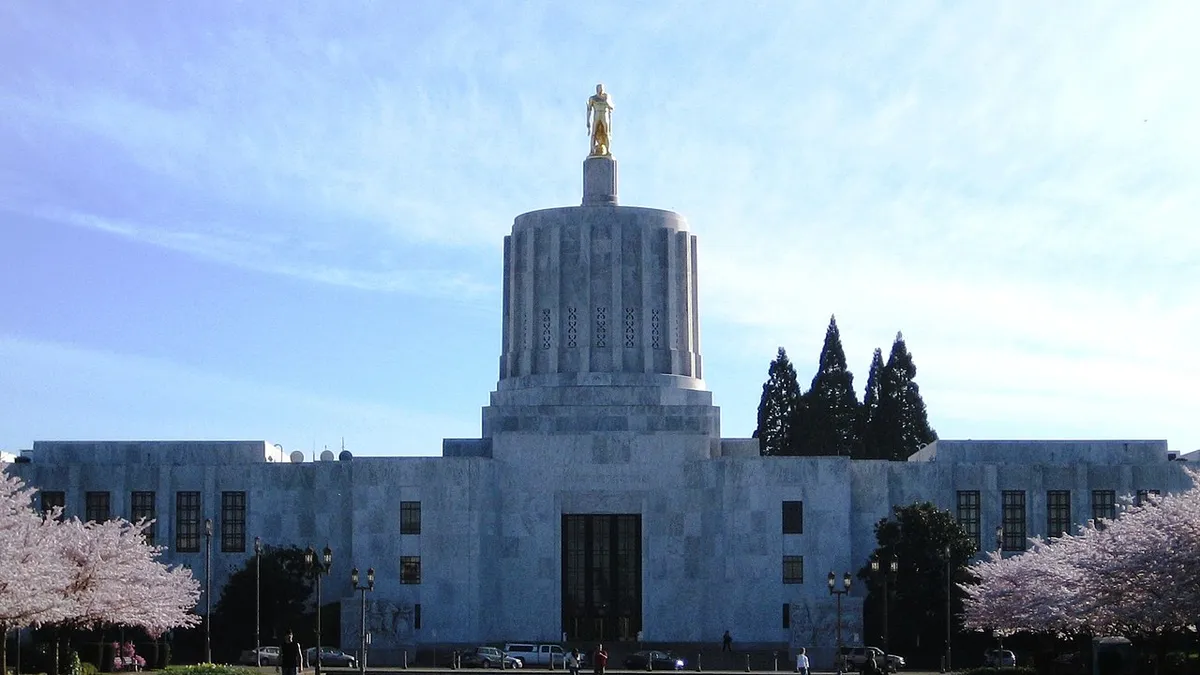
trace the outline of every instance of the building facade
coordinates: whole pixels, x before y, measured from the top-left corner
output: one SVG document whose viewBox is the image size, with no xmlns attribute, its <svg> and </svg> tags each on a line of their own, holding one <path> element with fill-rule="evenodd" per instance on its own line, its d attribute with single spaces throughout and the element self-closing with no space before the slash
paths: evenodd
<svg viewBox="0 0 1200 675">
<path fill-rule="evenodd" d="M 585 160 L 583 204 L 518 215 L 504 246 L 503 326 L 498 385 L 483 413 L 480 439 L 446 439 L 439 457 L 290 457 L 268 441 L 37 442 L 11 470 L 39 489 L 44 506 L 63 505 L 68 516 L 154 518 L 153 541 L 165 548 L 164 559 L 204 573 L 205 519 L 212 519 L 213 593 L 252 556 L 255 536 L 269 545 L 332 548 L 335 568 L 323 583 L 324 600 L 343 602 L 342 644 L 358 642 L 358 599 L 348 579 L 351 567 L 376 569 L 376 589 L 368 595 L 367 620 L 376 659 L 421 645 L 605 639 L 679 643 L 715 641 L 727 629 L 742 643 L 806 645 L 818 660 L 835 645 L 835 600 L 826 589 L 826 574 L 858 571 L 875 548 L 873 526 L 895 506 L 928 500 L 955 513 L 982 549 L 1024 549 L 1028 537 L 1051 535 L 1113 512 L 1122 496 L 1184 490 L 1191 482 L 1162 441 L 936 441 L 905 462 L 853 461 L 843 457 L 761 457 L 756 439 L 721 439 L 719 410 L 704 386 L 699 334 L 697 242 L 679 213 L 617 205 L 617 163 L 608 155 Z M 844 606 L 844 635 L 861 634 L 862 588 L 854 587 Z"/>
</svg>

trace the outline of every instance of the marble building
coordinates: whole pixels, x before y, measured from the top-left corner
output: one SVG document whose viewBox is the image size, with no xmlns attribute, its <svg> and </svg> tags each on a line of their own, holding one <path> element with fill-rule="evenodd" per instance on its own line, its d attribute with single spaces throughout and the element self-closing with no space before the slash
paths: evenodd
<svg viewBox="0 0 1200 675">
<path fill-rule="evenodd" d="M 1162 441 L 937 441 L 905 462 L 853 461 L 843 457 L 761 457 L 756 440 L 721 438 L 719 411 L 704 384 L 700 337 L 698 243 L 681 214 L 618 204 L 617 164 L 609 152 L 609 121 L 583 166 L 583 204 L 518 215 L 504 244 L 503 323 L 498 385 L 483 413 L 480 439 L 445 439 L 440 457 L 289 457 L 268 441 L 36 442 L 10 469 L 79 518 L 155 517 L 155 541 L 166 548 L 164 559 L 203 571 L 203 520 L 213 521 L 214 591 L 252 556 L 255 535 L 270 544 L 333 549 L 335 570 L 323 583 L 324 602 L 343 602 L 342 645 L 358 644 L 358 601 L 348 579 L 351 566 L 378 571 L 367 609 L 375 660 L 421 645 L 573 639 L 632 640 L 639 632 L 650 642 L 714 642 L 729 628 L 741 643 L 807 645 L 818 661 L 833 652 L 835 603 L 825 587 L 825 574 L 861 568 L 874 547 L 873 525 L 895 506 L 927 499 L 953 512 L 986 549 L 994 546 L 990 533 L 1003 524 L 1006 548 L 1024 548 L 1026 538 L 1106 513 L 1122 495 L 1186 489 L 1191 483 Z M 845 635 L 860 632 L 862 589 L 855 585 L 845 605 Z"/>
</svg>

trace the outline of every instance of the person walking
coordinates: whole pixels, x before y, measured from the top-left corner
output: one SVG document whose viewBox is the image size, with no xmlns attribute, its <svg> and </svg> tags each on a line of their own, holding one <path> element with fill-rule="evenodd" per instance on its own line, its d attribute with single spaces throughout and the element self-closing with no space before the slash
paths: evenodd
<svg viewBox="0 0 1200 675">
<path fill-rule="evenodd" d="M 796 658 L 796 665 L 795 672 L 804 675 L 810 675 L 810 663 L 809 658 L 806 653 L 806 649 L 802 647 L 799 651 Z"/>
<path fill-rule="evenodd" d="M 594 675 L 604 675 L 608 657 L 607 653 L 604 649 L 603 644 L 598 643 L 593 655 L 593 665 Z"/>
<path fill-rule="evenodd" d="M 732 637 L 729 631 L 727 629 L 724 633 L 722 640 L 722 652 L 732 652 Z"/>
<path fill-rule="evenodd" d="M 571 651 L 566 657 L 565 664 L 570 675 L 579 675 L 580 661 L 580 655 L 577 648 Z"/>
<path fill-rule="evenodd" d="M 294 640 L 293 632 L 289 630 L 285 636 L 285 643 L 280 649 L 279 666 L 280 664 L 281 675 L 298 675 L 299 671 L 304 665 L 303 653 L 300 643 Z"/>
</svg>

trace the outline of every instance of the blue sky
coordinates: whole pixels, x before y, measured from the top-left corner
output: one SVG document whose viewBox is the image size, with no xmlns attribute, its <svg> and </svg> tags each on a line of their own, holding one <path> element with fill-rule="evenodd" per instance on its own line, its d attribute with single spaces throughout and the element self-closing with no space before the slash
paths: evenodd
<svg viewBox="0 0 1200 675">
<path fill-rule="evenodd" d="M 442 437 L 478 437 L 480 412 L 498 377 L 501 243 L 517 213 L 579 202 L 581 163 L 587 150 L 583 102 L 601 81 L 615 101 L 613 152 L 621 164 L 621 203 L 679 210 L 699 237 L 702 349 L 726 437 L 749 437 L 768 363 L 782 344 L 805 380 L 812 377 L 828 317 L 835 313 L 860 392 L 873 351 L 904 331 L 933 426 L 943 438 L 1166 438 L 1177 451 L 1200 449 L 1197 340 L 1200 332 L 1200 90 L 1196 86 L 1198 3 L 656 2 L 34 3 L 0 3 L 0 443 L 10 452 L 42 439 L 264 439 L 307 451 L 341 445 L 366 455 L 437 455 Z"/>
</svg>

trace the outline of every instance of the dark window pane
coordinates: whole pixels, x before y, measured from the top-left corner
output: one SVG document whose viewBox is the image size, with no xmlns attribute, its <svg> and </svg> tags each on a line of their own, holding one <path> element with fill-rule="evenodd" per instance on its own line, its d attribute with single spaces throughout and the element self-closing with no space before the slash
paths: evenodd
<svg viewBox="0 0 1200 675">
<path fill-rule="evenodd" d="M 401 556 L 401 584 L 421 584 L 421 560 L 419 556 Z"/>
<path fill-rule="evenodd" d="M 784 534 L 803 534 L 803 501 L 784 501 L 782 504 L 782 529 Z"/>
<path fill-rule="evenodd" d="M 1002 500 L 1003 551 L 1025 551 L 1027 544 L 1025 491 L 1002 491 Z"/>
<path fill-rule="evenodd" d="M 244 552 L 246 548 L 246 534 L 245 530 L 246 510 L 246 492 L 222 492 L 221 539 L 221 551 L 226 552 Z"/>
<path fill-rule="evenodd" d="M 1047 492 L 1047 536 L 1052 537 L 1057 537 L 1069 532 L 1071 524 L 1071 508 L 1069 491 L 1056 490 Z"/>
<path fill-rule="evenodd" d="M 421 503 L 418 501 L 401 501 L 401 521 L 400 534 L 421 534 Z"/>
<path fill-rule="evenodd" d="M 151 491 L 134 491 L 131 496 L 131 522 L 142 520 L 151 521 L 143 533 L 147 544 L 154 545 L 156 533 L 156 508 L 156 493 Z"/>
<path fill-rule="evenodd" d="M 176 552 L 200 552 L 201 522 L 201 508 L 200 491 L 181 491 L 176 493 L 176 511 L 175 515 L 176 545 Z"/>
<path fill-rule="evenodd" d="M 783 603 L 782 608 L 782 629 L 790 629 L 790 603 Z"/>
<path fill-rule="evenodd" d="M 979 551 L 981 547 L 980 534 L 981 511 L 980 504 L 980 491 L 957 491 L 957 520 L 974 543 L 975 550 Z"/>
<path fill-rule="evenodd" d="M 41 509 L 43 513 L 47 513 L 56 508 L 65 509 L 65 492 L 61 491 L 43 491 L 40 493 L 41 503 Z"/>
<path fill-rule="evenodd" d="M 803 556 L 783 556 L 783 583 L 788 584 L 803 584 Z"/>
<path fill-rule="evenodd" d="M 87 492 L 85 496 L 86 516 L 86 521 L 100 522 L 107 521 L 110 516 L 110 496 L 109 492 L 97 492 Z"/>
<path fill-rule="evenodd" d="M 1097 521 L 1104 520 L 1113 520 L 1116 516 L 1116 511 L 1115 507 L 1116 503 L 1114 490 L 1093 490 L 1092 495 L 1092 518 Z"/>
</svg>

